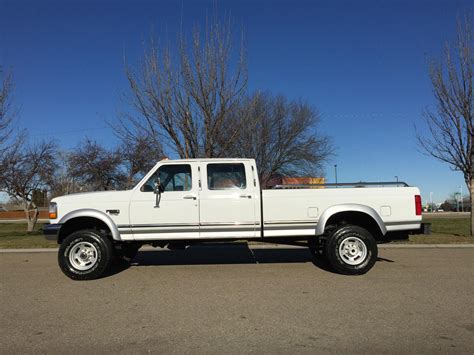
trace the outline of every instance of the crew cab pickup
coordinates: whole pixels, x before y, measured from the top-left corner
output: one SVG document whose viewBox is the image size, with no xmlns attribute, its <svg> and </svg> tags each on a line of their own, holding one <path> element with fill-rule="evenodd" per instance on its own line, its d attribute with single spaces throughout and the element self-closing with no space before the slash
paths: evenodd
<svg viewBox="0 0 474 355">
<path fill-rule="evenodd" d="M 377 242 L 383 240 L 391 233 L 419 229 L 421 222 L 421 202 L 419 189 L 402 183 L 373 183 L 310 185 L 285 185 L 261 190 L 254 159 L 190 159 L 186 160 L 161 160 L 132 190 L 82 193 L 53 198 L 49 208 L 50 224 L 43 229 L 47 239 L 56 239 L 60 245 L 58 259 L 61 270 L 71 279 L 92 279 L 102 276 L 117 258 L 133 258 L 142 245 L 149 244 L 172 249 L 208 241 L 251 240 L 288 243 L 300 240 L 307 241 L 311 253 L 317 258 L 325 259 L 335 271 L 345 274 L 363 274 L 373 267 L 377 257 Z"/>
</svg>

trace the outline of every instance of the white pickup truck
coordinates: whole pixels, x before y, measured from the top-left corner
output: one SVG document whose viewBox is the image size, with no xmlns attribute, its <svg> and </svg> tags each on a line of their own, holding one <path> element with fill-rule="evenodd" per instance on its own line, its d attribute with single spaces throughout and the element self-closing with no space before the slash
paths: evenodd
<svg viewBox="0 0 474 355">
<path fill-rule="evenodd" d="M 49 209 L 50 224 L 44 227 L 44 234 L 49 239 L 55 239 L 60 245 L 58 259 L 61 270 L 72 279 L 96 279 L 106 272 L 116 257 L 133 258 L 144 243 L 173 249 L 207 241 L 252 240 L 263 242 L 287 242 L 307 240 L 310 251 L 317 258 L 324 258 L 335 271 L 346 274 L 363 274 L 373 266 L 377 258 L 377 241 L 386 240 L 387 234 L 421 229 L 421 202 L 419 189 L 402 183 L 369 183 L 326 185 L 285 185 L 262 191 L 260 186 L 255 161 L 251 159 L 190 159 L 186 160 L 161 160 L 132 190 L 85 193 L 63 196 L 53 199 Z"/>
</svg>

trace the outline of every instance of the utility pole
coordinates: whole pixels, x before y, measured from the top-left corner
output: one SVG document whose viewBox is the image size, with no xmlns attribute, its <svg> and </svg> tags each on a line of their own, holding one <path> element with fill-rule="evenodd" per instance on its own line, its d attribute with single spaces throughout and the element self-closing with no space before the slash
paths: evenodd
<svg viewBox="0 0 474 355">
<path fill-rule="evenodd" d="M 463 192 L 462 185 L 460 185 L 460 192 L 461 208 L 461 212 L 465 212 L 463 210 Z"/>
<path fill-rule="evenodd" d="M 335 171 L 335 176 L 336 188 L 337 186 L 338 181 L 337 172 L 337 164 L 334 165 Z"/>
<path fill-rule="evenodd" d="M 454 196 L 456 203 L 456 212 L 460 212 L 460 208 L 459 210 L 460 204 L 460 198 L 461 194 L 458 192 L 457 191 L 454 195 Z"/>
<path fill-rule="evenodd" d="M 397 176 L 395 176 L 397 184 L 398 187 L 399 177 Z"/>
<path fill-rule="evenodd" d="M 430 212 L 433 212 L 433 192 L 430 192 Z"/>
</svg>

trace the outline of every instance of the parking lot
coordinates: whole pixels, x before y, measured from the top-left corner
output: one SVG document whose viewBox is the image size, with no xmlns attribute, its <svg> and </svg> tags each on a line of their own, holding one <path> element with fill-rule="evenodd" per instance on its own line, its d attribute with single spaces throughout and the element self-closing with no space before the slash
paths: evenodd
<svg viewBox="0 0 474 355">
<path fill-rule="evenodd" d="M 367 275 L 353 277 L 338 275 L 315 266 L 307 249 L 280 248 L 272 249 L 249 249 L 246 244 L 225 247 L 191 248 L 184 251 L 141 251 L 131 267 L 116 268 L 110 276 L 99 280 L 84 282 L 74 282 L 65 277 L 57 266 L 55 253 L 0 253 L 0 314 L 0 335 L 1 353 L 36 352 L 53 353 L 105 352 L 126 353 L 291 353 L 339 352 L 362 353 L 405 352 L 474 353 L 474 248 L 380 248 L 378 263 Z"/>
</svg>

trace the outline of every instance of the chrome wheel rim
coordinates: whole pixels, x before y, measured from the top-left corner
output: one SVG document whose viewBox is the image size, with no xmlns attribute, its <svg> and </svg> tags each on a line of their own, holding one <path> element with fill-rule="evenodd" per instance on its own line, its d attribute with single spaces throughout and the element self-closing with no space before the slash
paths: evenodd
<svg viewBox="0 0 474 355">
<path fill-rule="evenodd" d="M 72 266 L 76 269 L 81 271 L 85 271 L 90 269 L 96 264 L 98 257 L 98 253 L 96 247 L 92 243 L 86 242 L 80 242 L 71 247 L 69 254 L 69 260 Z"/>
<path fill-rule="evenodd" d="M 342 260 L 347 264 L 355 266 L 363 263 L 367 256 L 367 247 L 365 243 L 360 239 L 356 237 L 346 237 L 341 243 L 339 247 L 339 254 Z"/>
</svg>

